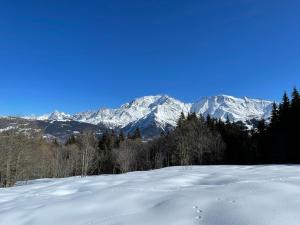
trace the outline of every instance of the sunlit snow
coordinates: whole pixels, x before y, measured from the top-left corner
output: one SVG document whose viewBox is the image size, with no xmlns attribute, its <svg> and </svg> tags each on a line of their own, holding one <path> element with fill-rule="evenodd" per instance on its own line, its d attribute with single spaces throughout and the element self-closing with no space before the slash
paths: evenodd
<svg viewBox="0 0 300 225">
<path fill-rule="evenodd" d="M 45 179 L 34 181 L 11 188 L 0 189 L 0 225 L 7 225 L 193 225 L 197 224 L 214 225 L 299 225 L 300 217 L 300 166 L 290 166 L 208 166 L 176 167 L 144 172 L 136 172 L 120 175 L 97 176 L 83 178 L 77 177 L 61 179 Z"/>
<path fill-rule="evenodd" d="M 145 123 L 150 123 L 154 121 L 159 124 L 159 126 L 163 128 L 167 125 L 176 126 L 176 125 L 181 113 L 187 114 L 193 112 L 199 115 L 201 114 L 205 116 L 210 115 L 214 118 L 220 119 L 224 121 L 228 119 L 231 121 L 245 121 L 253 119 L 268 119 L 270 116 L 272 108 L 272 102 L 258 99 L 251 99 L 246 97 L 242 98 L 238 98 L 226 95 L 221 95 L 209 97 L 205 97 L 192 104 L 182 102 L 166 95 L 157 95 L 153 96 L 146 96 L 137 98 L 129 103 L 123 104 L 120 108 L 114 109 L 110 109 L 104 108 L 97 111 L 91 111 L 79 113 L 71 116 L 71 115 L 56 111 L 53 113 L 38 117 L 32 117 L 30 118 L 41 120 L 52 120 L 65 121 L 72 120 L 94 124 L 104 124 L 112 129 L 119 127 L 123 128 L 131 123 L 137 123 L 142 120 Z"/>
</svg>

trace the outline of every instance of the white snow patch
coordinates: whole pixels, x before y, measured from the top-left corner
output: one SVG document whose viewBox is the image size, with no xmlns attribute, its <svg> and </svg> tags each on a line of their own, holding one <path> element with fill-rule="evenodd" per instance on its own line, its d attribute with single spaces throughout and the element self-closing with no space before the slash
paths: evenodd
<svg viewBox="0 0 300 225">
<path fill-rule="evenodd" d="M 10 126 L 8 126 L 8 127 L 0 129 L 0 133 L 5 132 L 11 130 L 16 129 L 16 127 Z"/>
<path fill-rule="evenodd" d="M 175 167 L 145 172 L 136 172 L 120 175 L 97 176 L 84 178 L 76 177 L 61 179 L 45 179 L 30 181 L 26 184 L 19 183 L 15 188 L 0 189 L 0 225 L 51 225 L 55 224 L 72 225 L 189 225 L 199 224 L 220 225 L 299 225 L 300 217 L 300 166 L 276 165 L 272 166 L 209 166 Z"/>
</svg>

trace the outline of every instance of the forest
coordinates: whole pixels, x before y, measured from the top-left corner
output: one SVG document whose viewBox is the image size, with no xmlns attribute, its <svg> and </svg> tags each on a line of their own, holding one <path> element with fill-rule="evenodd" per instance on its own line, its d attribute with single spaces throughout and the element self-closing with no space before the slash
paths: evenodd
<svg viewBox="0 0 300 225">
<path fill-rule="evenodd" d="M 134 171 L 157 169 L 164 167 L 175 166 L 227 164 L 279 164 L 300 163 L 300 149 L 299 145 L 300 135 L 300 96 L 298 90 L 294 88 L 290 97 L 285 92 L 279 104 L 274 103 L 271 117 L 268 121 L 262 120 L 258 121 L 257 128 L 249 130 L 243 123 L 217 120 L 209 116 L 205 118 L 192 113 L 186 116 L 182 113 L 176 128 L 170 132 L 161 133 L 160 137 L 150 140 L 144 140 L 141 135 L 139 129 L 131 134 L 109 130 L 99 137 L 89 131 L 71 137 L 63 144 L 56 141 L 45 140 L 42 135 L 26 136 L 12 130 L 0 133 L 0 187 L 8 187 L 13 185 L 18 181 L 24 181 L 42 178 L 59 178 L 73 176 L 83 176 L 105 174 L 116 174 Z"/>
</svg>

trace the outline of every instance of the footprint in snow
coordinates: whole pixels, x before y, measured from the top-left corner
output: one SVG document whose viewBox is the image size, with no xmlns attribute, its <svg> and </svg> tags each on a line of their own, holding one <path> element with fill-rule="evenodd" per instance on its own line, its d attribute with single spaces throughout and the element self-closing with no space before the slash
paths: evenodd
<svg viewBox="0 0 300 225">
<path fill-rule="evenodd" d="M 201 220 L 203 216 L 202 215 L 203 211 L 201 209 L 200 210 L 198 206 L 194 206 L 193 209 L 195 209 L 195 210 L 198 215 L 194 218 L 197 220 Z"/>
<path fill-rule="evenodd" d="M 224 200 L 227 201 L 232 204 L 235 204 L 236 202 L 236 200 Z M 217 196 L 216 201 L 223 201 L 223 199 L 219 197 L 218 198 Z"/>
</svg>

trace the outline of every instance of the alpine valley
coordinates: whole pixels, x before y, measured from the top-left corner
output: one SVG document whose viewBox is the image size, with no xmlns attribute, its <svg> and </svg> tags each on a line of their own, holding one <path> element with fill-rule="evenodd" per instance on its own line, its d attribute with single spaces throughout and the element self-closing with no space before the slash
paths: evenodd
<svg viewBox="0 0 300 225">
<path fill-rule="evenodd" d="M 87 130 L 100 134 L 109 129 L 118 131 L 122 130 L 126 133 L 130 133 L 139 128 L 144 138 L 152 138 L 159 135 L 162 132 L 167 132 L 175 127 L 182 112 L 186 115 L 189 113 L 196 113 L 197 115 L 210 116 L 224 121 L 228 120 L 232 122 L 241 122 L 249 129 L 255 126 L 258 120 L 263 119 L 268 120 L 272 110 L 272 101 L 257 99 L 253 99 L 245 97 L 241 98 L 225 95 L 221 95 L 205 97 L 194 103 L 186 103 L 166 95 L 156 95 L 154 96 L 146 96 L 135 99 L 129 103 L 123 104 L 120 108 L 112 109 L 102 108 L 98 110 L 77 113 L 72 115 L 62 112 L 56 111 L 52 113 L 40 116 L 28 116 L 24 117 L 6 116 L 0 118 L 0 132 L 16 129 L 21 132 L 42 132 L 45 137 L 63 140 L 73 134 L 80 133 Z"/>
</svg>

